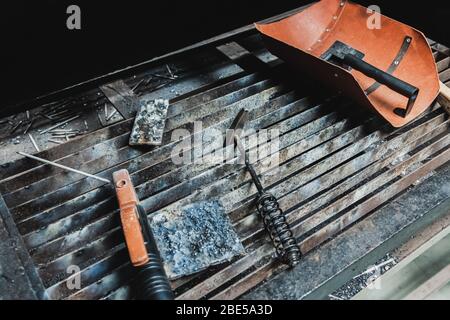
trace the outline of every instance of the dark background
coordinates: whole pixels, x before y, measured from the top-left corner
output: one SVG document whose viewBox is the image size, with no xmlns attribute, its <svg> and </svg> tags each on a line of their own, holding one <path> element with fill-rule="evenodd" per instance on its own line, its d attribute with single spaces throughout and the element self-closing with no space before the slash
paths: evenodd
<svg viewBox="0 0 450 320">
<path fill-rule="evenodd" d="M 141 62 L 185 46 L 300 6 L 312 2 L 303 0 L 230 0 L 157 1 L 153 0 L 141 1 L 130 0 L 124 1 L 76 1 L 53 0 L 27 1 L 18 0 L 7 3 L 2 2 L 0 23 L 1 49 L 2 101 L 0 108 L 63 88 L 115 70 Z M 380 6 L 384 14 L 411 25 L 425 32 L 427 36 L 450 46 L 450 10 L 445 7 L 446 1 L 429 0 L 420 2 L 383 0 L 356 1 L 366 6 L 376 4 Z M 82 30 L 69 31 L 66 27 L 66 9 L 71 3 L 81 6 L 82 22 Z"/>
</svg>

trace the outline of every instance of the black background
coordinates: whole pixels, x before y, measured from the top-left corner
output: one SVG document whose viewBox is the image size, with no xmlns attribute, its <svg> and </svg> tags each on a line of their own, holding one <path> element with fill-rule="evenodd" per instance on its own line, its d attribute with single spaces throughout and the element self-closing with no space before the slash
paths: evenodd
<svg viewBox="0 0 450 320">
<path fill-rule="evenodd" d="M 148 1 L 105 1 L 101 0 L 81 1 L 50 0 L 30 1 L 19 0 L 1 4 L 0 35 L 2 88 L 2 107 L 69 86 L 118 69 L 141 62 L 188 45 L 300 6 L 312 2 L 303 0 L 236 0 Z M 406 1 L 379 0 L 361 1 L 356 1 L 367 6 L 375 3 L 381 7 L 382 13 L 409 24 L 425 32 L 427 36 L 450 46 L 450 10 L 446 6 L 446 1 L 431 0 L 418 2 Z M 80 5 L 82 16 L 82 30 L 71 31 L 66 28 L 66 8 L 71 4 Z"/>
</svg>

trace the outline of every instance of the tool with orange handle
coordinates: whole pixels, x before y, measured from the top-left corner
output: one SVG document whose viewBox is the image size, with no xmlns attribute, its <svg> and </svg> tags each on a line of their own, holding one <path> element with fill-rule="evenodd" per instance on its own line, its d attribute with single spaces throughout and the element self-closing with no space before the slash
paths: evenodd
<svg viewBox="0 0 450 320">
<path fill-rule="evenodd" d="M 137 275 L 134 284 L 135 295 L 137 300 L 170 300 L 174 299 L 174 295 L 172 291 L 162 263 L 161 258 L 144 210 L 140 205 L 134 188 L 127 170 L 121 170 L 113 173 L 113 178 L 120 209 L 120 215 L 126 243 L 132 265 L 137 269 Z"/>
</svg>

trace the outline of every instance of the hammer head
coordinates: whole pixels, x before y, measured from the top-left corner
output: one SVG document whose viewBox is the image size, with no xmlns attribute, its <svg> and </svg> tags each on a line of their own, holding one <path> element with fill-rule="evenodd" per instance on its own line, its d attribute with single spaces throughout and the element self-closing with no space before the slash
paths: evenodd
<svg viewBox="0 0 450 320">
<path fill-rule="evenodd" d="M 344 65 L 342 61 L 347 54 L 354 55 L 359 59 L 363 59 L 365 55 L 361 52 L 344 43 L 340 41 L 336 41 L 321 57 L 321 58 L 346 69 L 350 71 L 352 69 L 348 66 Z"/>
</svg>

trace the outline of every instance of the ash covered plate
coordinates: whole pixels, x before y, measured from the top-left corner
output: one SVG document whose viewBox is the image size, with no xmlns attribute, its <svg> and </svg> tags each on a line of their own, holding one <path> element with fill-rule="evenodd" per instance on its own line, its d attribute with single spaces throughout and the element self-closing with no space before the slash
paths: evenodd
<svg viewBox="0 0 450 320">
<path fill-rule="evenodd" d="M 140 108 L 136 115 L 133 128 L 130 136 L 129 145 L 161 145 L 164 131 L 169 104 L 169 100 L 158 99 L 156 100 L 142 100 L 140 104 Z"/>
<path fill-rule="evenodd" d="M 194 203 L 186 206 L 179 210 L 162 210 L 154 215 L 150 220 L 151 227 L 161 255 L 164 262 L 164 268 L 170 280 L 193 274 L 215 265 L 230 261 L 236 256 L 244 253 L 244 248 L 231 224 L 222 204 L 219 200 Z"/>
</svg>

